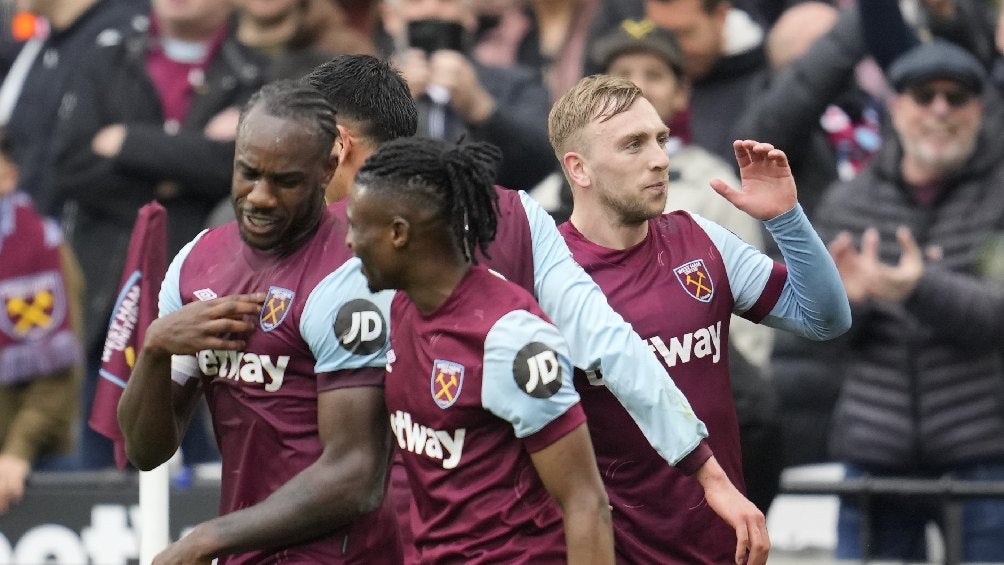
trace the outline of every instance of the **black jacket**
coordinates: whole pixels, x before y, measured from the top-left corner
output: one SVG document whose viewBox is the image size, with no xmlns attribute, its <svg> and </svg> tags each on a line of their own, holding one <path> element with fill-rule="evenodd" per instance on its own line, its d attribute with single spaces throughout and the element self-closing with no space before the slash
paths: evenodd
<svg viewBox="0 0 1004 565">
<path fill-rule="evenodd" d="M 938 261 L 928 261 L 920 284 L 905 303 L 873 302 L 855 309 L 843 388 L 833 418 L 830 449 L 837 458 L 867 467 L 899 471 L 927 470 L 940 472 L 968 462 L 1004 461 L 1004 361 L 1000 338 L 1004 331 L 1004 184 L 1004 162 L 999 143 L 986 123 L 973 158 L 946 182 L 947 189 L 931 206 L 918 203 L 904 184 L 898 171 L 902 152 L 896 140 L 889 138 L 868 168 L 852 181 L 835 185 L 816 211 L 817 228 L 826 242 L 843 229 L 858 237 L 866 227 L 875 226 L 881 235 L 880 257 L 887 265 L 897 263 L 900 249 L 894 234 L 898 225 L 908 226 L 921 247 L 940 246 L 945 257 Z"/>
<path fill-rule="evenodd" d="M 225 39 L 205 73 L 204 85 L 196 89 L 188 115 L 177 133 L 166 133 L 158 94 L 147 73 L 145 60 L 151 36 L 146 31 L 129 36 L 116 44 L 97 50 L 76 78 L 62 105 L 55 139 L 57 195 L 66 203 L 63 216 L 67 235 L 83 267 L 87 288 L 85 327 L 89 349 L 101 345 L 119 284 L 125 253 L 138 209 L 155 198 L 158 185 L 168 181 L 176 187 L 177 195 L 162 201 L 168 212 L 168 254 L 169 258 L 201 230 L 212 207 L 229 194 L 235 142 L 209 140 L 201 132 L 213 116 L 230 107 L 240 107 L 261 85 L 263 60 L 232 38 Z M 100 157 L 91 151 L 91 140 L 104 126 L 122 122 L 128 131 L 119 155 L 113 159 Z"/>
<path fill-rule="evenodd" d="M 12 141 L 13 158 L 19 167 L 19 188 L 33 197 L 38 211 L 50 215 L 58 215 L 54 202 L 52 141 L 57 122 L 57 111 L 63 96 L 70 87 L 72 75 L 100 46 L 121 40 L 122 34 L 127 32 L 135 19 L 146 9 L 144 3 L 133 0 L 100 0 L 84 12 L 67 28 L 53 31 L 42 43 L 41 47 L 25 77 L 19 96 L 5 127 L 8 138 Z"/>
</svg>

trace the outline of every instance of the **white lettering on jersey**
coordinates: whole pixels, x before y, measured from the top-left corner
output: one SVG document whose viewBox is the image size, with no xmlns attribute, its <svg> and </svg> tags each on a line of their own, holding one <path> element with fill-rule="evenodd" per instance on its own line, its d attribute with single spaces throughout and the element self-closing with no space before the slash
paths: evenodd
<svg viewBox="0 0 1004 565">
<path fill-rule="evenodd" d="M 369 311 L 358 311 L 351 314 L 351 326 L 349 332 L 342 337 L 342 343 L 349 344 L 357 341 L 364 342 L 370 342 L 376 340 L 380 335 L 382 331 L 382 320 L 377 312 Z"/>
<path fill-rule="evenodd" d="M 268 392 L 275 392 L 282 386 L 284 375 L 290 359 L 287 355 L 278 356 L 274 363 L 270 355 L 260 355 L 255 353 L 221 350 L 202 350 L 197 355 L 199 367 L 203 374 L 247 382 L 264 384 L 264 389 Z"/>
<path fill-rule="evenodd" d="M 686 334 L 681 337 L 671 337 L 669 347 L 658 335 L 648 339 L 650 349 L 662 357 L 668 367 L 673 367 L 678 363 L 685 363 L 690 361 L 691 357 L 702 358 L 712 354 L 712 363 L 718 363 L 721 358 L 721 320 L 715 324 Z M 586 370 L 585 375 L 590 386 L 606 386 L 601 372 L 597 370 Z"/>
<path fill-rule="evenodd" d="M 411 414 L 399 410 L 390 415 L 391 430 L 396 436 L 400 447 L 416 454 L 423 454 L 430 458 L 442 461 L 443 468 L 448 470 L 457 467 L 461 458 L 466 431 L 463 427 L 452 432 L 431 429 L 412 421 Z"/>
<path fill-rule="evenodd" d="M 560 367 L 555 352 L 551 350 L 546 350 L 526 360 L 529 372 L 529 378 L 524 388 L 528 394 L 535 390 L 542 382 L 545 387 L 560 376 Z"/>
<path fill-rule="evenodd" d="M 672 337 L 668 347 L 658 335 L 648 339 L 650 349 L 661 356 L 668 367 L 673 367 L 678 363 L 685 363 L 690 361 L 692 356 L 699 359 L 711 355 L 714 363 L 720 362 L 721 354 L 721 320 L 713 325 L 685 334 L 681 337 Z"/>
</svg>

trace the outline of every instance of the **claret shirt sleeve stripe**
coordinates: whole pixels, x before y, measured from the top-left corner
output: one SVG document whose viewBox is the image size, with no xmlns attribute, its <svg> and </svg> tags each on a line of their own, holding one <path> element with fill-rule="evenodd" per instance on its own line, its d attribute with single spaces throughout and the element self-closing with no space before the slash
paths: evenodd
<svg viewBox="0 0 1004 565">
<path fill-rule="evenodd" d="M 772 269 L 764 289 L 760 297 L 752 307 L 744 313 L 741 316 L 755 323 L 760 323 L 769 313 L 777 303 L 783 290 L 785 282 L 787 279 L 787 268 L 783 263 L 774 262 Z"/>
</svg>

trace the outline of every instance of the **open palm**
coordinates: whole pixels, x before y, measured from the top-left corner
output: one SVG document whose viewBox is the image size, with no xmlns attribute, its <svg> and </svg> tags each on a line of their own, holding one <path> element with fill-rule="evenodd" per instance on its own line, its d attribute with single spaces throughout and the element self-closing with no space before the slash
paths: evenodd
<svg viewBox="0 0 1004 565">
<path fill-rule="evenodd" d="M 711 180 L 712 188 L 739 209 L 762 221 L 773 218 L 792 209 L 797 202 L 797 190 L 785 153 L 772 145 L 751 140 L 736 140 L 733 145 L 740 171 L 741 189 L 736 189 L 719 179 Z"/>
</svg>

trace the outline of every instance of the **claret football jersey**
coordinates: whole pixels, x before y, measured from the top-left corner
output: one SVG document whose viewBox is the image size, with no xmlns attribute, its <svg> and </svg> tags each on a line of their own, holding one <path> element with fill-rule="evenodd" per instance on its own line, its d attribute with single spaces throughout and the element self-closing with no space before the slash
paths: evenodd
<svg viewBox="0 0 1004 565">
<path fill-rule="evenodd" d="M 480 266 L 472 267 L 445 303 L 429 315 L 423 315 L 404 293 L 398 292 L 391 305 L 392 331 L 386 378 L 386 404 L 414 498 L 411 527 L 421 563 L 565 563 L 564 533 L 560 510 L 544 488 L 529 455 L 553 443 L 585 421 L 571 379 L 571 367 L 565 342 L 527 292 Z"/>
<path fill-rule="evenodd" d="M 174 356 L 171 378 L 182 384 L 187 378 L 198 378 L 207 399 L 222 460 L 221 515 L 259 503 L 318 458 L 322 451 L 317 419 L 317 396 L 323 391 L 345 387 L 383 385 L 390 293 L 370 294 L 358 263 L 344 243 L 347 225 L 342 216 L 328 212 L 316 234 L 293 254 L 282 258 L 250 248 L 242 242 L 235 222 L 205 232 L 181 251 L 170 266 L 160 296 L 161 316 L 190 302 L 243 293 L 267 292 L 265 301 L 243 351 L 205 350 L 194 356 Z M 253 552 L 221 558 L 219 563 L 400 563 L 395 524 L 389 505 L 322 539 L 276 551 Z"/>
<path fill-rule="evenodd" d="M 732 311 L 758 321 L 777 303 L 786 275 L 785 267 L 760 254 L 714 223 L 699 221 L 685 212 L 675 212 L 649 220 L 649 234 L 643 242 L 624 250 L 609 249 L 590 242 L 569 221 L 559 226 L 576 260 L 599 285 L 613 308 L 628 321 L 656 354 L 709 431 L 708 440 L 714 455 L 735 485 L 744 491 L 737 420 L 728 373 L 728 326 Z M 660 458 L 620 403 L 603 385 L 603 374 L 577 371 L 575 381 L 587 417 L 600 471 L 611 500 L 617 554 L 630 563 L 732 563 L 735 549 L 735 532 L 706 505 L 700 484 Z"/>
</svg>

